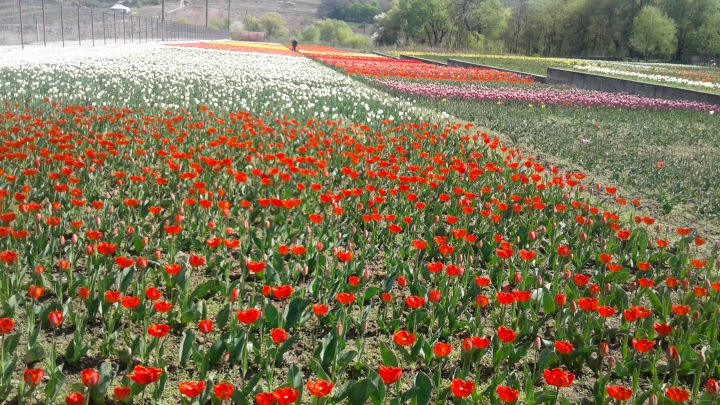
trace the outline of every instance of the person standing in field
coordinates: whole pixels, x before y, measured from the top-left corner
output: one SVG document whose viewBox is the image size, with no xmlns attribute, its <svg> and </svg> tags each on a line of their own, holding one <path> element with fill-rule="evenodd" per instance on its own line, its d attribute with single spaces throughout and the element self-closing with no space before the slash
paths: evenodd
<svg viewBox="0 0 720 405">
<path fill-rule="evenodd" d="M 294 52 L 297 52 L 297 47 L 298 43 L 296 39 L 293 39 L 292 44 L 291 42 L 292 46 Z"/>
</svg>

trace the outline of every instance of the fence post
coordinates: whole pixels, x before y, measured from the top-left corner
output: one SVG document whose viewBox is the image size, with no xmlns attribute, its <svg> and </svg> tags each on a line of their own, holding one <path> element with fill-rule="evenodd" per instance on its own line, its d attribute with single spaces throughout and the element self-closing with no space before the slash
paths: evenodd
<svg viewBox="0 0 720 405">
<path fill-rule="evenodd" d="M 114 34 L 115 44 L 117 44 L 117 33 L 116 18 L 116 14 L 117 14 L 114 10 L 113 12 L 113 22 Z"/>
<path fill-rule="evenodd" d="M 103 26 L 103 33 L 104 45 L 107 45 L 106 36 L 106 24 L 105 13 L 103 10 L 102 14 Z"/>
<path fill-rule="evenodd" d="M 42 14 L 43 30 L 43 34 L 44 46 L 47 47 L 46 36 L 46 27 L 45 22 L 46 24 L 45 13 L 45 0 L 42 0 Z"/>
<path fill-rule="evenodd" d="M 123 36 L 124 44 L 126 44 L 126 35 L 125 18 L 125 14 L 123 11 Z"/>
<path fill-rule="evenodd" d="M 65 44 L 64 31 L 64 24 L 63 9 L 63 5 L 64 4 L 60 3 L 60 12 L 61 30 L 62 44 L 64 49 Z"/>
<path fill-rule="evenodd" d="M 79 46 L 81 46 L 81 31 L 80 12 L 80 7 L 78 4 L 77 8 L 77 12 L 78 30 L 78 38 Z"/>
<path fill-rule="evenodd" d="M 92 7 L 90 10 L 91 12 L 91 32 L 92 44 L 93 48 L 95 46 L 94 35 L 94 15 Z"/>
<path fill-rule="evenodd" d="M 19 8 L 19 16 L 20 28 L 21 44 L 23 50 L 24 48 L 24 34 L 23 30 L 22 13 L 22 0 L 18 0 Z"/>
</svg>

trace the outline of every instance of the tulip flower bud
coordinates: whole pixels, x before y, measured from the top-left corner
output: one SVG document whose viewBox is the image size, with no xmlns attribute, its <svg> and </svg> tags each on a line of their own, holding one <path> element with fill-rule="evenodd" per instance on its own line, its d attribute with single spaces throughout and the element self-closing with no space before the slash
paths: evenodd
<svg viewBox="0 0 720 405">
<path fill-rule="evenodd" d="M 182 215 L 184 215 L 184 206 L 180 206 L 178 210 L 178 213 Z"/>
<path fill-rule="evenodd" d="M 687 290 L 689 287 L 689 281 L 687 279 L 683 279 L 681 282 L 681 285 L 682 289 Z"/>
<path fill-rule="evenodd" d="M 348 249 L 351 251 L 354 250 L 354 245 L 351 241 L 348 245 Z"/>
<path fill-rule="evenodd" d="M 303 276 L 307 276 L 309 272 L 309 267 L 306 265 L 305 265 L 302 270 L 302 274 Z"/>
<path fill-rule="evenodd" d="M 338 322 L 336 326 L 336 330 L 335 331 L 336 336 L 338 337 L 342 336 L 343 332 L 343 327 L 342 323 Z"/>
<path fill-rule="evenodd" d="M 706 363 L 706 356 L 704 350 L 700 350 L 698 353 L 698 360 L 701 365 Z"/>
<path fill-rule="evenodd" d="M 608 359 L 608 365 L 611 370 L 615 368 L 616 361 L 614 356 L 610 356 Z"/>
<path fill-rule="evenodd" d="M 464 258 L 463 254 L 460 254 L 459 256 L 459 260 L 461 263 L 464 259 Z"/>
<path fill-rule="evenodd" d="M 698 311 L 694 311 L 692 317 L 694 322 L 697 322 L 699 319 L 700 315 Z"/>
<path fill-rule="evenodd" d="M 250 260 L 247 256 L 243 258 L 243 265 L 246 266 L 247 266 Z"/>
<path fill-rule="evenodd" d="M 506 285 L 502 286 L 502 291 L 504 292 L 508 292 L 510 291 L 510 287 L 509 285 Z"/>
<path fill-rule="evenodd" d="M 536 337 L 532 344 L 532 346 L 533 350 L 540 351 L 542 346 L 542 345 L 541 341 L 539 337 Z"/>
<path fill-rule="evenodd" d="M 265 222 L 265 228 L 268 229 L 270 228 L 270 222 L 271 221 L 267 220 Z"/>
<path fill-rule="evenodd" d="M 569 193 L 564 193 L 563 196 L 563 200 L 567 200 L 565 201 L 569 200 L 570 197 Z"/>
<path fill-rule="evenodd" d="M 673 360 L 673 364 L 674 362 L 675 367 L 679 367 L 681 364 L 681 357 L 678 353 Z"/>
<path fill-rule="evenodd" d="M 716 259 L 715 265 L 716 269 L 720 269 L 720 259 L 718 259 L 717 261 Z"/>
<path fill-rule="evenodd" d="M 174 222 L 177 224 L 180 224 L 184 219 L 183 215 L 179 214 L 176 214 L 174 218 Z"/>
<path fill-rule="evenodd" d="M 332 273 L 330 268 L 326 268 L 325 271 L 325 276 L 326 278 L 330 278 Z"/>
<path fill-rule="evenodd" d="M 537 276 L 536 281 L 536 286 L 538 287 L 542 286 L 543 282 L 543 280 L 541 276 Z"/>
<path fill-rule="evenodd" d="M 78 240 L 78 236 L 75 234 L 72 235 L 70 240 L 72 244 L 76 244 Z"/>
<path fill-rule="evenodd" d="M 572 313 L 575 313 L 577 310 L 577 305 L 575 301 L 572 301 L 570 305 L 570 309 Z"/>
<path fill-rule="evenodd" d="M 142 239 L 143 245 L 145 245 L 146 246 L 149 242 L 149 237 L 145 236 Z"/>
<path fill-rule="evenodd" d="M 363 277 L 364 281 L 368 281 L 370 278 L 371 277 L 369 269 L 367 269 L 367 268 L 363 270 Z"/>
<path fill-rule="evenodd" d="M 238 301 L 239 297 L 239 291 L 236 287 L 236 289 L 233 289 L 230 294 L 230 300 L 231 302 L 235 302 Z"/>
<path fill-rule="evenodd" d="M 717 396 L 720 391 L 718 384 L 714 379 L 711 379 L 707 381 L 705 388 L 706 389 L 706 393 L 712 397 L 713 397 Z"/>
<path fill-rule="evenodd" d="M 604 342 L 599 345 L 599 347 L 598 354 L 602 357 L 606 357 L 609 353 L 609 348 L 607 344 L 607 343 Z"/>
<path fill-rule="evenodd" d="M 143 257 L 139 257 L 136 261 L 136 265 L 138 269 L 143 269 L 147 268 L 148 264 L 148 263 L 147 259 Z"/>
<path fill-rule="evenodd" d="M 584 232 L 579 235 L 579 238 L 581 242 L 585 242 L 588 238 L 588 235 Z"/>
<path fill-rule="evenodd" d="M 249 228 L 249 224 L 248 220 L 244 220 L 243 225 L 245 229 L 248 229 Z"/>
<path fill-rule="evenodd" d="M 629 287 L 630 291 L 634 292 L 635 291 L 637 290 L 637 282 L 634 282 L 630 283 Z"/>
<path fill-rule="evenodd" d="M 222 216 L 226 218 L 230 217 L 231 215 L 230 211 L 226 209 L 223 209 L 221 212 Z"/>
<path fill-rule="evenodd" d="M 522 276 L 520 273 L 516 272 L 513 277 L 513 284 L 520 284 L 522 281 Z"/>
<path fill-rule="evenodd" d="M 42 220 L 42 215 L 40 213 L 36 213 L 34 218 L 36 222 L 38 222 Z"/>
<path fill-rule="evenodd" d="M 112 204 L 109 208 L 109 212 L 112 213 L 114 213 L 114 207 Z"/>
<path fill-rule="evenodd" d="M 27 214 L 29 212 L 29 208 L 27 204 L 21 204 L 19 207 L 19 211 L 23 214 Z"/>
<path fill-rule="evenodd" d="M 670 361 L 674 359 L 678 354 L 676 348 L 673 346 L 668 346 L 665 351 L 664 354 L 667 360 Z"/>
<path fill-rule="evenodd" d="M 116 226 L 113 230 L 113 236 L 118 236 L 118 233 L 119 231 L 117 227 Z"/>
<path fill-rule="evenodd" d="M 564 272 L 564 279 L 566 280 L 570 280 L 572 276 L 571 277 L 571 273 L 569 269 L 566 269 Z"/>
<path fill-rule="evenodd" d="M 610 283 L 606 283 L 605 287 L 605 291 L 607 295 L 608 294 L 612 292 L 612 285 Z"/>
<path fill-rule="evenodd" d="M 406 287 L 407 283 L 406 278 L 403 276 L 401 276 L 397 278 L 397 284 L 399 288 L 403 288 Z"/>
<path fill-rule="evenodd" d="M 534 231 L 530 231 L 528 234 L 528 239 L 532 241 L 536 240 L 537 238 L 537 233 Z"/>
<path fill-rule="evenodd" d="M 85 248 L 85 254 L 90 255 L 92 255 L 94 252 L 94 246 L 92 244 L 88 244 Z"/>
<path fill-rule="evenodd" d="M 65 244 L 65 240 L 64 236 L 60 236 L 59 242 L 61 246 L 64 246 Z"/>
<path fill-rule="evenodd" d="M 555 298 L 554 299 L 555 304 L 562 307 L 566 304 L 566 296 L 563 294 L 556 294 Z M 572 305 L 571 308 L 572 310 Z"/>
<path fill-rule="evenodd" d="M 263 255 L 263 259 L 266 263 L 268 260 L 268 255 L 269 254 L 265 253 Z"/>
<path fill-rule="evenodd" d="M 483 242 L 481 239 L 478 243 L 478 247 L 481 248 L 483 247 Z"/>
<path fill-rule="evenodd" d="M 213 230 L 216 228 L 216 223 L 213 221 L 209 221 L 207 225 L 208 229 Z"/>
<path fill-rule="evenodd" d="M 437 223 L 439 222 L 439 216 L 436 215 L 434 218 L 434 222 Z"/>
<path fill-rule="evenodd" d="M 134 234 L 135 230 L 134 231 L 134 227 L 130 226 L 129 225 L 126 229 L 126 235 L 130 236 Z"/>
<path fill-rule="evenodd" d="M 366 240 L 369 236 L 369 232 L 366 228 L 364 231 L 364 237 Z"/>
<path fill-rule="evenodd" d="M 34 269 L 34 274 L 39 276 L 39 275 L 43 274 L 44 270 L 43 266 L 39 265 L 36 265 Z"/>
<path fill-rule="evenodd" d="M 364 334 L 367 330 L 368 326 L 368 322 L 367 321 L 363 321 L 361 325 L 361 334 Z"/>
<path fill-rule="evenodd" d="M 156 249 L 153 253 L 153 257 L 157 260 L 158 259 L 160 259 L 161 255 L 161 251 Z"/>
<path fill-rule="evenodd" d="M 416 231 L 416 227 L 414 224 L 411 228 L 411 233 L 415 233 Z"/>
<path fill-rule="evenodd" d="M 609 219 L 607 217 L 603 217 L 602 219 L 602 223 L 606 225 L 609 223 Z"/>
<path fill-rule="evenodd" d="M 543 225 L 538 228 L 538 233 L 541 234 L 541 235 L 546 233 L 547 231 L 546 227 Z"/>
</svg>

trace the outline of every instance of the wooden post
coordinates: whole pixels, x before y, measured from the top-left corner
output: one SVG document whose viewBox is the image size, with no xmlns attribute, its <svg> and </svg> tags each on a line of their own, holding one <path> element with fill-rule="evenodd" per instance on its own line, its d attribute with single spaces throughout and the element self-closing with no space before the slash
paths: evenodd
<svg viewBox="0 0 720 405">
<path fill-rule="evenodd" d="M 90 9 L 91 13 L 91 32 L 92 44 L 93 48 L 95 46 L 94 35 L 94 13 L 92 8 Z"/>
<path fill-rule="evenodd" d="M 78 4 L 77 8 L 77 12 L 78 30 L 78 38 L 79 46 L 81 46 L 81 31 L 80 12 L 80 7 Z"/>
<path fill-rule="evenodd" d="M 46 25 L 45 10 L 45 0 L 42 0 L 42 14 L 43 30 L 43 34 L 44 46 L 47 47 L 46 36 Z"/>
<path fill-rule="evenodd" d="M 61 30 L 62 44 L 64 49 L 65 44 L 64 31 L 64 24 L 63 9 L 63 5 L 64 4 L 60 3 L 60 14 Z"/>
<path fill-rule="evenodd" d="M 22 0 L 18 0 L 19 8 L 19 16 L 20 28 L 21 44 L 23 50 L 24 48 L 24 34 L 23 30 L 22 11 Z"/>
</svg>

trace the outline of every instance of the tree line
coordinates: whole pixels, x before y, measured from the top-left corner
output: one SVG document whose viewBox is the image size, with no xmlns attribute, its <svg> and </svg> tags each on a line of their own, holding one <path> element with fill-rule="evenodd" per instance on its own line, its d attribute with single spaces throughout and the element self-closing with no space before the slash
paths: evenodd
<svg viewBox="0 0 720 405">
<path fill-rule="evenodd" d="M 720 0 L 526 0 L 505 4 L 497 0 L 394 0 L 389 11 L 376 17 L 377 23 L 374 39 L 379 45 L 427 45 L 435 47 L 463 48 L 487 52 L 498 52 L 550 56 L 587 56 L 640 57 L 673 60 L 688 60 L 695 56 L 706 58 L 720 57 Z"/>
</svg>

